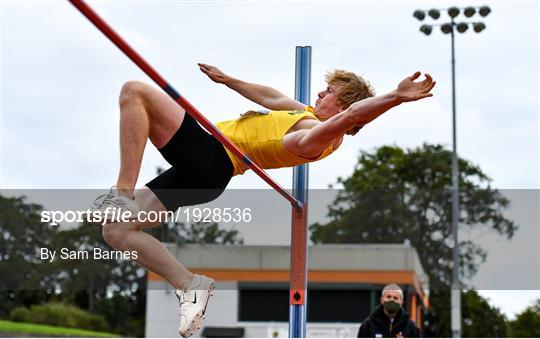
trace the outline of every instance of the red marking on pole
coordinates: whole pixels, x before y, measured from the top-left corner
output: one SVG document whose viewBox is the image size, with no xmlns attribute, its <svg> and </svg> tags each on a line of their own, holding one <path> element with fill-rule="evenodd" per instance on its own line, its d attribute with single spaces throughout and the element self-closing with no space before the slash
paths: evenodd
<svg viewBox="0 0 540 339">
<path fill-rule="evenodd" d="M 290 305 L 305 305 L 305 298 L 307 282 L 307 209 L 307 205 L 304 205 L 304 207 L 300 209 L 292 208 L 292 224 L 291 245 L 290 286 Z"/>
<path fill-rule="evenodd" d="M 172 88 L 164 78 L 151 66 L 121 37 L 95 12 L 85 3 L 81 0 L 68 0 L 86 17 L 145 73 L 164 90 L 168 87 Z M 237 157 L 241 159 L 247 156 L 235 145 L 226 137 L 205 117 L 189 102 L 181 96 L 177 98 L 172 98 L 195 119 L 211 134 Z M 302 206 L 296 198 L 295 198 L 276 182 L 262 169 L 251 161 L 247 165 L 260 177 L 298 209 Z"/>
<path fill-rule="evenodd" d="M 290 293 L 290 304 L 293 305 L 304 305 L 305 303 L 305 297 L 306 291 L 302 289 L 303 290 L 291 290 Z"/>
</svg>

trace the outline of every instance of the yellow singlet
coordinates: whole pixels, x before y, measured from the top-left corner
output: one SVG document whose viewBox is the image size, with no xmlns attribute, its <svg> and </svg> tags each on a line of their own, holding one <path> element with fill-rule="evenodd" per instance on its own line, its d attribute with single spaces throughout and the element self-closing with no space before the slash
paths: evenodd
<svg viewBox="0 0 540 339">
<path fill-rule="evenodd" d="M 230 139 L 256 164 L 264 169 L 290 167 L 305 163 L 319 160 L 326 157 L 334 151 L 333 146 L 330 146 L 322 152 L 320 156 L 314 159 L 309 159 L 297 156 L 286 150 L 282 144 L 282 140 L 287 131 L 296 123 L 303 118 L 309 118 L 318 119 L 312 112 L 312 108 L 308 106 L 305 110 L 289 111 L 249 111 L 244 114 L 238 119 L 221 122 L 216 125 L 221 132 Z M 234 175 L 243 174 L 249 167 L 243 162 L 235 157 L 230 151 L 226 149 L 227 153 L 231 160 L 234 166 Z"/>
</svg>

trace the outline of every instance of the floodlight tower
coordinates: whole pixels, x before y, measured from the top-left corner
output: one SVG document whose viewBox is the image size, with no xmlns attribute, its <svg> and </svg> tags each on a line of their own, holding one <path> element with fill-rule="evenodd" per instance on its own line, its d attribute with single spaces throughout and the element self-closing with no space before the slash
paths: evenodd
<svg viewBox="0 0 540 339">
<path fill-rule="evenodd" d="M 485 17 L 492 11 L 488 6 L 474 7 L 469 6 L 465 8 L 452 7 L 443 9 L 418 10 L 414 11 L 413 16 L 422 22 L 425 18 L 426 14 L 434 20 L 440 19 L 441 11 L 445 11 L 450 18 L 450 22 L 446 22 L 441 24 L 424 24 L 420 26 L 420 31 L 427 35 L 430 35 L 433 27 L 440 26 L 442 33 L 451 35 L 451 62 L 452 84 L 452 130 L 453 148 L 451 165 L 452 175 L 452 232 L 454 244 L 453 249 L 453 268 L 451 292 L 451 328 L 453 337 L 461 337 L 461 290 L 459 280 L 460 257 L 458 237 L 459 207 L 459 176 L 456 135 L 456 101 L 455 78 L 455 56 L 454 29 L 461 33 L 465 33 L 471 25 L 475 33 L 479 33 L 486 28 L 485 23 L 477 21 L 474 22 L 470 21 L 457 23 L 453 20 L 462 12 L 466 18 L 472 18 L 477 12 L 481 17 Z"/>
</svg>

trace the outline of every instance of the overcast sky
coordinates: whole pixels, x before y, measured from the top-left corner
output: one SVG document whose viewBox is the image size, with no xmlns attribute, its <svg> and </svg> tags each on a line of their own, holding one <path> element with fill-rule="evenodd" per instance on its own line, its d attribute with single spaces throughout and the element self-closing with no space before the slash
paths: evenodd
<svg viewBox="0 0 540 339">
<path fill-rule="evenodd" d="M 416 147 L 425 142 L 451 145 L 451 104 L 450 37 L 435 29 L 430 37 L 419 32 L 420 22 L 411 16 L 414 9 L 430 9 L 433 2 L 383 1 L 152 1 L 98 1 L 91 5 L 107 21 L 182 94 L 213 122 L 234 118 L 244 111 L 258 107 L 222 86 L 213 83 L 196 68 L 197 61 L 213 64 L 235 77 L 272 86 L 292 96 L 294 88 L 294 46 L 309 45 L 313 46 L 312 98 L 325 87 L 324 72 L 337 68 L 352 70 L 368 78 L 379 94 L 392 90 L 402 78 L 418 70 L 431 73 L 438 83 L 433 98 L 399 106 L 364 128 L 357 136 L 347 138 L 339 151 L 319 163 L 311 165 L 310 187 L 323 188 L 352 173 L 359 152 L 385 145 Z M 118 92 L 124 82 L 133 79 L 151 81 L 66 1 L 2 1 L 0 183 L 1 188 L 107 188 L 115 182 L 118 168 Z M 490 4 L 493 13 L 482 19 L 488 28 L 480 34 L 469 31 L 456 37 L 456 73 L 459 155 L 479 165 L 492 180 L 492 186 L 503 189 L 539 189 L 539 97 L 538 76 L 539 7 L 537 1 L 437 1 L 438 7 Z M 139 186 L 153 178 L 157 166 L 168 167 L 150 145 L 145 155 Z M 267 188 L 266 184 L 250 172 L 231 181 L 230 188 Z M 499 302 L 509 316 L 519 305 L 521 310 L 533 296 L 539 296 L 537 291 L 511 303 Z M 291 169 L 269 171 L 283 187 L 291 187 Z M 489 297 L 498 303 L 496 292 Z"/>
</svg>

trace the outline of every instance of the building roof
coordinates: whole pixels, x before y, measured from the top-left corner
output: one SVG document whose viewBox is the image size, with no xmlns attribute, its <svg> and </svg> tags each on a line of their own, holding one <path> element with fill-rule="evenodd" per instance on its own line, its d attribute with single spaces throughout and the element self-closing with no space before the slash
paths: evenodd
<svg viewBox="0 0 540 339">
<path fill-rule="evenodd" d="M 313 282 L 347 282 L 379 284 L 396 283 L 413 285 L 427 307 L 427 295 L 429 287 L 429 279 L 422 266 L 416 249 L 407 244 L 317 244 L 309 247 L 308 252 L 308 281 Z M 166 243 L 168 250 L 185 266 L 195 272 L 210 274 L 218 280 L 259 281 L 288 281 L 288 275 L 290 264 L 290 246 L 252 246 L 248 245 L 188 244 L 181 246 L 171 243 Z"/>
</svg>

